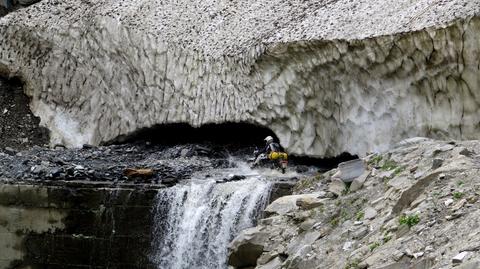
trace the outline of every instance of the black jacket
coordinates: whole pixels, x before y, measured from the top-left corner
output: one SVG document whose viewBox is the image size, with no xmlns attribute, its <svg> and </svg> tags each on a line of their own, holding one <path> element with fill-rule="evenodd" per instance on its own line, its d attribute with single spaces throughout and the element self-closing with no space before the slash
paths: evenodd
<svg viewBox="0 0 480 269">
<path fill-rule="evenodd" d="M 266 154 L 270 154 L 272 152 L 283 152 L 283 149 L 278 143 L 272 142 L 268 143 L 267 143 L 265 147 L 262 151 L 259 152 L 259 154 L 265 153 Z"/>
</svg>

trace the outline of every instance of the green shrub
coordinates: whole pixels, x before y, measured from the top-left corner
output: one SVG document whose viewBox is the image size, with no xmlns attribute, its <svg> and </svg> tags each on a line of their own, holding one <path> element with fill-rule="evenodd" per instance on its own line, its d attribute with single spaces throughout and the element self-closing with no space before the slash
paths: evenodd
<svg viewBox="0 0 480 269">
<path fill-rule="evenodd" d="M 399 167 L 399 166 L 395 161 L 388 159 L 390 160 L 386 160 L 383 165 L 382 165 L 380 169 L 384 171 L 390 171 L 388 170 L 398 169 Z"/>
<path fill-rule="evenodd" d="M 348 262 L 344 268 L 345 269 L 355 269 L 359 268 L 359 263 L 361 262 L 357 259 L 352 260 L 354 261 L 350 261 L 349 264 Z"/>
<path fill-rule="evenodd" d="M 379 242 L 375 242 L 369 245 L 369 247 L 370 251 L 372 252 L 381 245 L 380 244 Z"/>
<path fill-rule="evenodd" d="M 453 194 L 453 198 L 459 200 L 457 199 L 461 199 L 464 195 L 464 193 L 462 192 L 454 192 Z"/>
<path fill-rule="evenodd" d="M 400 225 L 401 224 L 404 224 L 408 226 L 408 227 L 412 227 L 420 222 L 420 217 L 416 214 L 412 214 L 414 215 L 408 215 L 410 216 L 405 215 L 401 216 L 399 220 Z"/>
<path fill-rule="evenodd" d="M 393 176 L 397 176 L 398 175 L 405 170 L 405 167 L 403 166 L 399 166 L 401 167 L 398 167 L 394 170 L 393 175 Z"/>
<path fill-rule="evenodd" d="M 365 215 L 363 211 L 358 211 L 360 212 L 357 212 L 356 216 L 356 220 L 359 221 L 364 218 L 364 214 Z"/>
<path fill-rule="evenodd" d="M 381 155 L 377 155 L 370 159 L 369 163 L 368 161 L 368 164 L 376 166 L 380 164 L 379 163 L 382 161 L 382 157 Z"/>
<path fill-rule="evenodd" d="M 386 243 L 392 239 L 392 236 L 391 235 L 387 235 L 383 237 L 383 243 Z"/>
<path fill-rule="evenodd" d="M 339 223 L 339 218 L 337 217 L 335 217 L 331 219 L 330 222 L 331 226 L 333 227 L 337 227 Z"/>
</svg>

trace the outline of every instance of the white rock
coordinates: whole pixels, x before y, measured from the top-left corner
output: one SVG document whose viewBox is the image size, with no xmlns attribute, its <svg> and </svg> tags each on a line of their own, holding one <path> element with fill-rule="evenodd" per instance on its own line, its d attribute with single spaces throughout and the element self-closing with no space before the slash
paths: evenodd
<svg viewBox="0 0 480 269">
<path fill-rule="evenodd" d="M 282 215 L 298 210 L 297 201 L 300 199 L 317 201 L 318 194 L 314 193 L 312 194 L 308 194 L 294 195 L 284 196 L 277 199 L 269 205 L 267 207 L 265 210 L 265 213 L 270 214 L 275 214 Z"/>
<path fill-rule="evenodd" d="M 470 252 L 462 252 L 456 255 L 456 256 L 452 258 L 452 263 L 462 263 L 469 253 Z"/>
<path fill-rule="evenodd" d="M 424 252 L 416 252 L 418 253 L 414 253 L 413 256 L 416 260 L 417 259 L 423 256 L 424 254 Z"/>
<path fill-rule="evenodd" d="M 342 248 L 342 250 L 347 251 L 351 249 L 354 243 L 354 241 L 349 241 L 345 242 Z"/>
<path fill-rule="evenodd" d="M 451 205 L 452 203 L 453 205 L 454 200 L 450 198 L 444 201 L 445 206 L 447 206 L 447 207 Z"/>
</svg>

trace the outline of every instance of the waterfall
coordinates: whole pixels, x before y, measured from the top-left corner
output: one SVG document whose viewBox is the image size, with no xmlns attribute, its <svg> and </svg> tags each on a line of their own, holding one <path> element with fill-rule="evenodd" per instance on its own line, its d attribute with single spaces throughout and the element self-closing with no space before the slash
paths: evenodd
<svg viewBox="0 0 480 269">
<path fill-rule="evenodd" d="M 212 180 L 191 181 L 187 184 L 160 190 L 156 198 L 157 202 L 155 210 L 154 221 L 152 252 L 152 259 L 158 269 L 188 269 L 193 268 L 200 269 L 227 268 L 227 246 L 240 230 L 253 226 L 256 219 L 265 206 L 269 195 L 271 183 L 256 177 L 240 181 L 223 183 L 216 183 Z"/>
</svg>

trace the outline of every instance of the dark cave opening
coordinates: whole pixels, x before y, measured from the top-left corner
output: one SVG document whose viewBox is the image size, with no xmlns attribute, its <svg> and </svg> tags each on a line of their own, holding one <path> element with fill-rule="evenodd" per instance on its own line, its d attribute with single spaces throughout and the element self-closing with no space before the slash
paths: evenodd
<svg viewBox="0 0 480 269">
<path fill-rule="evenodd" d="M 147 142 L 153 144 L 169 146 L 185 144 L 200 144 L 225 148 L 232 152 L 249 155 L 252 154 L 255 148 L 263 148 L 265 145 L 264 138 L 271 135 L 277 143 L 278 138 L 273 131 L 266 127 L 258 125 L 246 123 L 237 123 L 229 122 L 220 124 L 208 124 L 195 128 L 188 124 L 184 123 L 167 124 L 157 125 L 151 128 L 142 129 L 132 134 L 120 137 L 105 144 L 142 143 Z M 332 158 L 319 158 L 304 156 L 297 156 L 291 153 L 289 160 L 292 165 L 296 165 L 315 166 L 322 170 L 328 170 L 336 167 L 339 163 L 358 158 L 357 156 L 345 152 L 340 155 Z"/>
<path fill-rule="evenodd" d="M 211 124 L 206 124 L 200 127 L 194 127 L 185 123 L 176 123 L 174 124 L 167 124 L 157 125 L 151 128 L 147 128 L 139 130 L 129 135 L 120 137 L 106 144 L 119 143 L 149 142 L 155 144 L 167 145 L 190 144 L 209 144 L 237 148 L 241 148 L 253 146 L 263 146 L 264 137 L 271 136 L 278 142 L 278 137 L 268 128 L 257 125 L 245 123 L 233 123 Z"/>
</svg>

